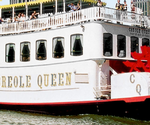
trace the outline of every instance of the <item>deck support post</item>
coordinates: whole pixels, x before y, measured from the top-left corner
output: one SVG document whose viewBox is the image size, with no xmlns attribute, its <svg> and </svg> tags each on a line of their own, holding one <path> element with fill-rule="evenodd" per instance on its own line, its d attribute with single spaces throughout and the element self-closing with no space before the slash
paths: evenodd
<svg viewBox="0 0 150 125">
<path fill-rule="evenodd" d="M 42 15 L 42 1 L 40 4 L 40 15 Z"/>
<path fill-rule="evenodd" d="M 0 7 L 0 16 L 2 19 L 2 9 Z"/>
<path fill-rule="evenodd" d="M 63 12 L 65 12 L 65 0 L 63 0 Z"/>
<path fill-rule="evenodd" d="M 55 0 L 55 14 L 57 14 L 57 0 Z"/>
<path fill-rule="evenodd" d="M 82 9 L 82 0 L 80 0 L 80 9 Z"/>
<path fill-rule="evenodd" d="M 14 23 L 14 17 L 15 13 L 14 10 L 14 6 L 12 9 L 12 20 Z"/>
<path fill-rule="evenodd" d="M 26 11 L 26 19 L 28 19 L 28 9 L 27 0 L 25 1 L 26 3 L 25 7 Z"/>
</svg>

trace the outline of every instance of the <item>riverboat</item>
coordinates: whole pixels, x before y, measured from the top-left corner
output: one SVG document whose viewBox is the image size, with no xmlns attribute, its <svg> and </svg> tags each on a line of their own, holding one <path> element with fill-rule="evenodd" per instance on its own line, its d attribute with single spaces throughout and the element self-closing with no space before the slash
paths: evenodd
<svg viewBox="0 0 150 125">
<path fill-rule="evenodd" d="M 150 21 L 148 17 L 134 13 L 116 10 L 111 8 L 94 6 L 95 5 L 95 1 L 90 0 L 91 7 L 84 8 L 77 11 L 65 12 L 65 4 L 62 12 L 42 14 L 37 19 L 24 21 L 0 24 L 0 97 L 0 108 L 34 112 L 56 114 L 56 115 L 69 114 L 96 113 L 103 114 L 126 115 L 132 115 L 141 116 L 150 112 L 150 73 L 142 69 L 143 65 L 149 67 L 148 62 L 145 57 L 141 57 L 144 51 L 149 52 L 150 40 Z M 6 6 L 2 6 L 1 8 L 2 18 L 6 14 L 2 12 L 8 7 L 12 7 L 13 13 L 15 12 L 14 8 L 19 5 L 17 3 Z M 22 3 L 24 6 L 29 5 L 32 1 L 26 3 Z M 57 0 L 55 2 L 55 6 L 57 6 Z"/>
</svg>

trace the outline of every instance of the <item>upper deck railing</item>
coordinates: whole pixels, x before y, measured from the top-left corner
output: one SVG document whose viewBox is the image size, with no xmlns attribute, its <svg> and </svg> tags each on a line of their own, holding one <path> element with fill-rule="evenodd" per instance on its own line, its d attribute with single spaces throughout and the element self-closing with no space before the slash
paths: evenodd
<svg viewBox="0 0 150 125">
<path fill-rule="evenodd" d="M 40 18 L 32 20 L 30 20 L 22 22 L 6 23 L 0 24 L 0 34 L 12 34 L 24 32 L 35 31 L 39 31 L 39 30 L 55 28 L 65 26 L 72 24 L 83 23 L 81 22 L 90 21 L 94 21 L 98 20 L 111 21 L 112 23 L 116 23 L 119 22 L 120 24 L 133 25 L 141 25 L 145 26 L 150 27 L 150 21 L 148 18 L 148 17 L 133 13 L 132 13 L 125 11 L 119 11 L 111 8 L 99 7 L 94 7 L 90 8 L 84 9 L 77 11 L 65 13 L 60 13 L 52 16 L 48 16 L 44 18 Z"/>
</svg>

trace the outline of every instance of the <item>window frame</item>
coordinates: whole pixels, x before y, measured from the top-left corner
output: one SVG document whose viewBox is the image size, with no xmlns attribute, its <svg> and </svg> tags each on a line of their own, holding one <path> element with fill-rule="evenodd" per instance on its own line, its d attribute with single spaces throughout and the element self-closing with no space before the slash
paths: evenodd
<svg viewBox="0 0 150 125">
<path fill-rule="evenodd" d="M 127 45 L 126 40 L 126 36 L 121 34 L 118 34 L 117 36 L 117 57 L 121 58 L 125 58 L 126 56 L 127 46 L 126 48 Z M 123 56 L 118 56 L 120 55 L 119 50 L 121 51 L 121 49 L 119 49 L 119 44 L 118 43 L 119 43 L 118 39 L 119 41 L 118 37 L 121 36 L 123 36 L 125 39 L 125 49 L 124 53 L 121 53 L 125 55 Z"/>
<path fill-rule="evenodd" d="M 109 57 L 113 56 L 113 34 L 109 33 L 103 33 L 103 56 Z M 111 47 L 112 51 L 110 54 L 112 54 L 108 56 L 104 54 L 107 52 L 105 52 L 105 48 L 104 35 L 106 34 L 110 34 L 112 39 L 111 38 L 111 42 L 112 46 L 111 45 L 112 49 Z"/>
<path fill-rule="evenodd" d="M 16 61 L 15 58 L 15 45 L 17 44 L 13 43 L 9 43 L 5 44 L 5 62 L 8 63 L 14 63 Z M 6 58 L 7 54 L 6 56 L 7 52 L 7 45 L 10 45 L 8 44 L 13 44 L 14 46 L 14 61 L 12 62 L 6 61 Z"/>
<path fill-rule="evenodd" d="M 83 34 L 78 33 L 70 35 L 70 53 L 71 56 L 75 56 L 71 53 L 74 53 L 72 51 L 74 50 L 71 50 L 72 48 L 72 36 L 75 35 L 82 35 L 82 39 L 81 44 L 82 42 L 82 48 L 84 48 L 84 42 Z M 84 54 L 84 49 L 82 51 L 83 54 L 81 55 L 76 55 L 79 56 L 83 56 Z"/>
<path fill-rule="evenodd" d="M 52 40 L 52 58 L 57 59 L 61 59 L 65 57 L 65 37 L 59 36 L 57 37 L 53 37 Z M 58 38 L 56 39 L 61 38 L 63 38 L 63 44 L 62 42 L 64 51 L 64 56 L 59 58 L 55 58 L 54 55 L 54 48 L 55 50 L 54 43 L 54 39 Z"/>
<path fill-rule="evenodd" d="M 40 40 L 36 40 L 35 45 L 36 43 L 35 54 L 35 59 L 41 61 L 47 60 L 47 40 L 45 39 L 38 39 Z M 40 41 L 46 41 L 46 46 L 45 44 L 46 52 L 46 59 L 37 59 L 37 52 L 38 48 L 37 47 L 37 42 Z"/>
<path fill-rule="evenodd" d="M 23 41 L 25 42 L 21 42 L 20 45 L 20 61 L 23 62 L 29 62 L 31 59 L 31 42 L 27 41 Z M 23 61 L 21 60 L 22 56 L 21 52 L 22 54 L 21 49 L 21 44 L 23 43 L 29 43 L 30 47 L 29 49 L 30 49 L 29 57 L 30 57 L 29 61 Z"/>
<path fill-rule="evenodd" d="M 149 44 L 148 47 L 150 47 L 150 39 L 148 38 L 142 38 L 142 47 L 143 45 L 143 39 L 148 39 L 149 40 Z"/>
<path fill-rule="evenodd" d="M 139 38 L 140 37 L 132 36 L 130 38 L 130 46 L 131 50 L 130 48 L 130 53 L 132 53 L 132 42 L 132 38 L 137 38 L 138 40 L 137 42 L 138 42 L 138 47 L 138 51 L 133 51 L 134 52 L 140 53 L 139 52 Z M 133 40 L 133 42 L 134 42 L 134 41 Z M 132 58 L 132 55 L 131 56 Z M 137 43 L 136 43 L 136 44 L 137 44 Z"/>
</svg>

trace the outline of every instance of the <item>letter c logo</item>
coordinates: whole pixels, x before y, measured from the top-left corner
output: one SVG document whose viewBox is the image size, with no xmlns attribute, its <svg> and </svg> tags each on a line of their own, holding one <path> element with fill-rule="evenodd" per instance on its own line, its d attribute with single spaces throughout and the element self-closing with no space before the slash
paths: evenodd
<svg viewBox="0 0 150 125">
<path fill-rule="evenodd" d="M 136 75 L 132 74 L 130 76 L 130 82 L 133 83 L 135 82 L 135 76 Z"/>
</svg>

